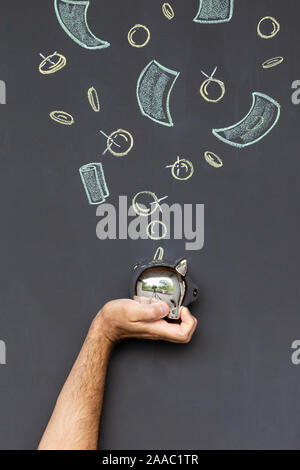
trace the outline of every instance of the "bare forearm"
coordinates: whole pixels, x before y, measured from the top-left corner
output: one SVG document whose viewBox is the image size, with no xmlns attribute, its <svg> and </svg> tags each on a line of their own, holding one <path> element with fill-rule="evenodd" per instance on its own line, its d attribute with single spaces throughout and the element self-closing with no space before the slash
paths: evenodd
<svg viewBox="0 0 300 470">
<path fill-rule="evenodd" d="M 150 299 L 120 299 L 109 302 L 101 309 L 94 320 L 78 357 L 59 396 L 54 410 L 39 446 L 39 450 L 93 450 L 97 448 L 99 428 L 102 406 L 106 373 L 110 354 L 114 343 L 126 338 L 140 338 L 185 343 L 189 342 L 197 325 L 197 321 L 185 307 L 181 309 L 181 324 L 170 324 L 163 319 L 169 314 L 169 306 L 163 302 L 154 302 Z"/>
<path fill-rule="evenodd" d="M 39 446 L 39 450 L 54 449 L 58 450 L 61 449 L 92 450 L 97 448 L 99 425 L 102 407 L 104 389 L 107 367 L 112 346 L 112 344 L 105 336 L 101 334 L 101 326 L 96 318 L 91 327 L 77 359 L 58 398 L 54 411 L 43 436 Z"/>
</svg>

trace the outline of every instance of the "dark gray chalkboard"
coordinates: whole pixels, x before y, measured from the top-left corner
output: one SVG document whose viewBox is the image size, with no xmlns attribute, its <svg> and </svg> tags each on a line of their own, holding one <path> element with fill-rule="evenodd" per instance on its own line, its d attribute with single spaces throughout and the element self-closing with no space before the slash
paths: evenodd
<svg viewBox="0 0 300 470">
<path fill-rule="evenodd" d="M 111 46 L 100 50 L 88 50 L 75 43 L 58 24 L 52 0 L 10 1 L 1 5 L 0 52 L 0 77 L 7 85 L 7 104 L 0 105 L 1 277 L 0 314 L 0 338 L 7 346 L 7 365 L 0 365 L 0 449 L 36 448 L 59 391 L 76 356 L 93 316 L 108 299 L 127 296 L 132 267 L 139 259 L 149 259 L 160 244 L 169 258 L 188 257 L 191 274 L 201 288 L 200 298 L 191 308 L 199 320 L 198 329 L 190 345 L 130 341 L 118 346 L 113 355 L 108 376 L 100 440 L 101 449 L 173 448 L 180 449 L 300 448 L 299 422 L 300 368 L 291 363 L 291 343 L 300 337 L 299 292 L 299 201 L 300 193 L 299 124 L 300 108 L 291 103 L 291 83 L 299 77 L 299 22 L 300 6 L 298 0 L 236 0 L 231 22 L 216 24 L 193 23 L 200 0 L 170 0 L 176 16 L 170 21 L 162 15 L 160 0 L 92 0 L 88 14 L 90 29 Z M 148 240 L 99 240 L 96 236 L 96 207 L 88 204 L 78 170 L 84 163 L 102 161 L 110 192 L 107 202 L 117 205 L 119 195 L 131 196 L 147 188 L 171 202 L 205 204 L 205 245 L 200 251 L 185 251 L 185 240 L 154 241 Z M 210 131 L 239 121 L 251 107 L 251 92 L 262 92 L 281 103 L 281 116 L 277 125 L 262 141 L 244 148 L 236 148 L 219 140 Z M 174 127 L 161 126 L 141 114 L 136 98 L 136 81 L 142 69 L 153 59 L 180 73 L 169 100 Z M 119 128 L 129 129 L 134 136 L 134 147 L 126 157 L 102 156 L 105 142 L 99 131 L 111 132 Z M 205 78 L 200 71 L 210 72 L 217 66 L 216 76 L 226 84 L 226 95 L 217 105 L 203 100 L 198 89 Z M 47 55 L 57 50 L 67 58 L 67 67 L 47 77 L 39 73 L 40 52 Z M 176 181 L 165 167 L 179 155 L 193 161 L 195 173 L 187 182 Z M 129 28 L 138 23 L 148 26 L 152 38 L 144 48 L 132 48 L 126 39 Z M 255 27 L 263 16 L 272 16 L 280 22 L 280 33 L 268 40 L 259 38 Z M 65 110 L 75 117 L 73 126 L 63 126 L 48 118 L 52 110 Z M 93 112 L 86 97 L 89 86 L 97 88 L 101 103 L 100 113 Z M 223 158 L 223 168 L 215 169 L 202 156 L 208 149 Z M 283 55 L 284 63 L 264 71 L 262 61 Z"/>
</svg>

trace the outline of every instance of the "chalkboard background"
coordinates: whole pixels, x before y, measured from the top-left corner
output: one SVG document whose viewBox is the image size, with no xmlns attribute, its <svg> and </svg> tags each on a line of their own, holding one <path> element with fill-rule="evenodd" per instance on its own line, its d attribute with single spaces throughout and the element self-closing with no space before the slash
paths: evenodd
<svg viewBox="0 0 300 470">
<path fill-rule="evenodd" d="M 236 0 L 232 22 L 210 26 L 192 22 L 200 2 L 171 0 L 176 16 L 171 22 L 162 15 L 160 0 L 92 0 L 88 14 L 90 28 L 96 35 L 112 44 L 107 50 L 91 51 L 80 47 L 67 36 L 56 19 L 52 0 L 12 1 L 1 4 L 0 53 L 0 78 L 7 84 L 7 104 L 0 106 L 1 275 L 0 337 L 7 344 L 7 365 L 0 367 L 0 445 L 1 449 L 36 448 L 59 391 L 78 352 L 93 316 L 107 300 L 127 296 L 132 267 L 139 259 L 149 259 L 160 244 L 169 258 L 188 257 L 191 274 L 201 288 L 200 298 L 191 308 L 199 320 L 197 332 L 189 346 L 131 340 L 116 347 L 109 369 L 100 438 L 100 449 L 174 448 L 183 449 L 299 448 L 300 368 L 291 363 L 291 343 L 300 336 L 299 245 L 299 110 L 291 101 L 291 82 L 299 77 L 299 1 Z M 80 165 L 101 160 L 111 194 L 107 201 L 117 206 L 119 194 L 131 197 L 140 190 L 149 189 L 169 202 L 205 204 L 205 245 L 201 251 L 185 251 L 185 241 L 117 240 L 100 241 L 96 236 L 96 206 L 89 205 L 78 173 Z M 258 143 L 243 149 L 232 148 L 214 137 L 210 130 L 239 121 L 250 109 L 252 91 L 264 92 L 282 105 L 281 119 L 271 133 Z M 141 115 L 136 98 L 136 81 L 142 69 L 153 59 L 180 74 L 171 95 L 170 105 L 175 127 L 166 128 Z M 119 128 L 131 130 L 136 145 L 126 157 L 101 156 L 106 144 L 99 131 L 111 132 Z M 199 94 L 203 69 L 208 74 L 218 65 L 216 76 L 226 84 L 226 96 L 217 104 L 206 103 Z M 66 68 L 46 77 L 39 73 L 40 52 L 46 55 L 58 50 L 68 58 Z M 186 182 L 176 181 L 165 167 L 179 155 L 194 162 L 194 176 Z M 135 23 L 145 24 L 151 30 L 151 41 L 142 49 L 130 47 L 126 34 Z M 259 19 L 270 14 L 280 22 L 280 33 L 270 41 L 259 38 L 256 29 Z M 50 120 L 49 113 L 57 108 L 67 111 L 75 117 L 74 126 L 62 126 Z M 86 96 L 89 86 L 99 90 L 101 113 L 93 113 Z M 202 156 L 207 149 L 221 156 L 224 164 L 219 170 L 208 165 Z M 263 70 L 260 63 L 274 56 L 284 56 L 284 62 L 271 70 Z"/>
</svg>

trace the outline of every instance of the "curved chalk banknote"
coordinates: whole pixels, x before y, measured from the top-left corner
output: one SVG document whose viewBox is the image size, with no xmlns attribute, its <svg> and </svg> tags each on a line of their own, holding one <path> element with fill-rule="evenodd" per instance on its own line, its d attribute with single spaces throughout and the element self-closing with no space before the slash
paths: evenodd
<svg viewBox="0 0 300 470">
<path fill-rule="evenodd" d="M 79 170 L 81 178 L 88 200 L 90 204 L 94 205 L 103 203 L 109 195 L 102 164 L 99 162 L 97 163 L 90 163 L 82 166 Z"/>
<path fill-rule="evenodd" d="M 199 8 L 197 14 L 193 20 L 194 22 L 203 23 L 219 23 L 228 22 L 232 19 L 234 7 L 234 0 L 200 0 Z"/>
<path fill-rule="evenodd" d="M 246 116 L 236 124 L 225 128 L 213 129 L 212 133 L 221 140 L 226 143 L 233 146 L 242 148 L 254 144 L 266 136 L 278 122 L 280 115 L 280 104 L 270 97 L 262 93 L 256 92 L 252 92 L 252 107 Z"/>
<path fill-rule="evenodd" d="M 89 1 L 59 0 L 54 0 L 54 5 L 57 18 L 60 24 L 64 30 L 76 43 L 85 48 L 90 49 L 100 49 L 108 47 L 109 43 L 100 39 L 93 34 L 88 26 L 87 13 L 90 3 Z"/>
<path fill-rule="evenodd" d="M 170 112 L 169 103 L 170 95 L 173 87 L 179 75 L 179 72 L 174 71 L 163 66 L 155 60 L 152 60 L 142 71 L 138 79 L 136 93 L 139 106 L 142 114 L 148 117 L 158 123 L 167 126 L 173 126 L 173 123 Z"/>
</svg>

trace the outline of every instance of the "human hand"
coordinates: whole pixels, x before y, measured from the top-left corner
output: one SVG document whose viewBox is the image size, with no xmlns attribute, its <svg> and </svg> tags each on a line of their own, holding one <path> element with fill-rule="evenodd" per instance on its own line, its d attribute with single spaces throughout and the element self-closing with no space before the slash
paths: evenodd
<svg viewBox="0 0 300 470">
<path fill-rule="evenodd" d="M 99 312 L 94 321 L 98 329 L 110 343 L 115 343 L 126 338 L 136 338 L 156 340 L 163 340 L 176 343 L 189 343 L 197 325 L 197 320 L 189 311 L 186 307 L 181 307 L 181 323 L 172 323 L 168 322 L 164 319 L 169 313 L 169 307 L 167 303 L 146 298 L 141 298 L 135 297 L 134 300 L 126 299 L 120 299 L 108 302 Z"/>
</svg>

